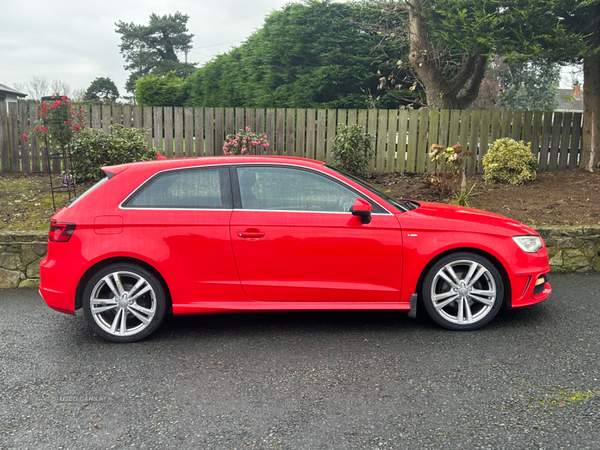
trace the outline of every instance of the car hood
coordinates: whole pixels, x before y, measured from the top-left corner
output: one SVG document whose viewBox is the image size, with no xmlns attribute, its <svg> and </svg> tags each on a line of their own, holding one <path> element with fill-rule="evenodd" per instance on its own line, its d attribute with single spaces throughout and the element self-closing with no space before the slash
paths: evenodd
<svg viewBox="0 0 600 450">
<path fill-rule="evenodd" d="M 417 202 L 421 207 L 401 214 L 399 218 L 403 227 L 452 231 L 464 231 L 486 233 L 505 236 L 528 235 L 537 235 L 538 233 L 529 227 L 515 220 L 493 213 L 472 208 L 429 202 Z"/>
</svg>

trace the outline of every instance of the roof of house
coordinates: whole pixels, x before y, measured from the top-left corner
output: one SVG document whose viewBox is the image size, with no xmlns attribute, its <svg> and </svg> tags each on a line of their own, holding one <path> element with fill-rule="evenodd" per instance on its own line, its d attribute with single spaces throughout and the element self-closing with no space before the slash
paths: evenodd
<svg viewBox="0 0 600 450">
<path fill-rule="evenodd" d="M 26 97 L 27 95 L 9 87 L 0 83 L 0 92 L 9 93 L 17 96 L 18 97 Z"/>
<path fill-rule="evenodd" d="M 567 89 L 558 89 L 557 98 L 559 105 L 555 110 L 562 111 L 583 111 L 583 91 L 581 91 L 580 98 L 576 99 L 573 95 L 573 91 L 572 87 Z"/>
</svg>

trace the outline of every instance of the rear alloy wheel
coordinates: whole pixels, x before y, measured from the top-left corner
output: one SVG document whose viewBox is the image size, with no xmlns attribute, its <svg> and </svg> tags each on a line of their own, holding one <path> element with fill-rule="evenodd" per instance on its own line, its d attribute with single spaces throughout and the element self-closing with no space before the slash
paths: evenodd
<svg viewBox="0 0 600 450">
<path fill-rule="evenodd" d="M 164 291 L 159 281 L 150 272 L 137 265 L 124 263 L 107 266 L 94 275 L 85 286 L 83 306 L 86 319 L 91 328 L 102 337 L 114 342 L 132 342 L 140 340 L 152 334 L 160 325 L 164 319 L 166 304 Z"/>
<path fill-rule="evenodd" d="M 472 330 L 483 326 L 492 320 L 498 312 L 501 306 L 504 292 L 502 279 L 498 271 L 490 261 L 483 257 L 470 253 L 456 253 L 444 257 L 433 266 L 427 274 L 424 280 L 422 293 L 425 308 L 432 319 L 445 328 L 453 330 Z"/>
</svg>

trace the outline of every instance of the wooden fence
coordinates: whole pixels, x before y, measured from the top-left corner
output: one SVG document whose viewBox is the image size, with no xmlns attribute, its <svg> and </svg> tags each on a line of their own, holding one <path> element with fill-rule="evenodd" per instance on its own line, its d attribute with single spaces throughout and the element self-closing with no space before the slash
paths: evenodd
<svg viewBox="0 0 600 450">
<path fill-rule="evenodd" d="M 380 172 L 422 172 L 433 169 L 433 165 L 427 156 L 430 145 L 435 143 L 446 146 L 458 144 L 472 153 L 467 162 L 468 173 L 483 172 L 482 159 L 493 141 L 501 137 L 509 137 L 531 143 L 532 151 L 539 159 L 539 171 L 573 168 L 578 166 L 581 143 L 582 113 L 555 112 L 427 110 L 348 110 L 282 109 L 147 107 L 124 105 L 81 105 L 87 114 L 89 127 L 108 131 L 111 124 L 146 129 L 146 140 L 168 157 L 221 155 L 225 135 L 247 127 L 267 135 L 271 145 L 265 149 L 264 154 L 296 156 L 331 161 L 332 140 L 339 124 L 359 124 L 375 137 L 376 154 L 371 168 Z M 46 149 L 36 138 L 25 144 L 22 135 L 28 131 L 32 121 L 37 117 L 35 102 L 8 103 L 8 109 L 0 102 L 0 171 L 31 172 L 47 171 Z"/>
</svg>

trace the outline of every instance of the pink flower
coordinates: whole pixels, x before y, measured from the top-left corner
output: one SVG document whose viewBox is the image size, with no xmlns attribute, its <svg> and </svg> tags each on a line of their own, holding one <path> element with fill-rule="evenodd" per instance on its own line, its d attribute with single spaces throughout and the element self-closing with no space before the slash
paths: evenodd
<svg viewBox="0 0 600 450">
<path fill-rule="evenodd" d="M 23 139 L 26 143 L 27 142 L 27 138 L 26 134 L 23 134 Z"/>
<path fill-rule="evenodd" d="M 249 127 L 245 127 L 245 131 L 248 131 L 249 129 Z"/>
</svg>

